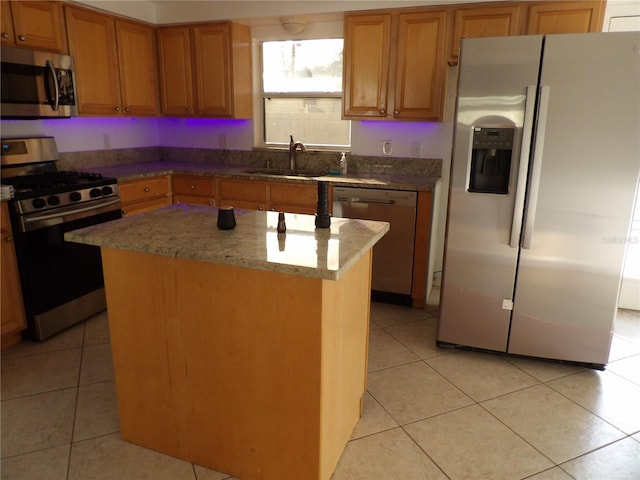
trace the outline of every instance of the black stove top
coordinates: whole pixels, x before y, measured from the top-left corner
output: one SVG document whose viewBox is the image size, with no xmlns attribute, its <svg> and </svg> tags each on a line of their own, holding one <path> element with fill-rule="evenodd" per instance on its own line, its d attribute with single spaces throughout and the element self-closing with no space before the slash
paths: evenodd
<svg viewBox="0 0 640 480">
<path fill-rule="evenodd" d="M 15 192 L 15 198 L 19 200 L 39 197 L 70 192 L 78 190 L 109 185 L 117 183 L 116 179 L 108 177 L 103 177 L 100 173 L 95 173 L 71 171 L 54 171 L 25 175 L 21 175 L 9 178 L 3 179 L 3 183 L 13 185 Z"/>
</svg>

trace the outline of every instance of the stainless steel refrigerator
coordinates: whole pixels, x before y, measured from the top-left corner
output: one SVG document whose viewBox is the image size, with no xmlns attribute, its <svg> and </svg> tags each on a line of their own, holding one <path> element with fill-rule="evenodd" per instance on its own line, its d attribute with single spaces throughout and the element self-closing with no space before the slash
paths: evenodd
<svg viewBox="0 0 640 480">
<path fill-rule="evenodd" d="M 439 345 L 467 346 L 499 352 L 582 363 L 603 369 L 608 360 L 622 271 L 640 173 L 640 32 L 626 32 L 469 39 L 462 40 L 459 72 L 443 272 L 437 340 Z"/>
</svg>

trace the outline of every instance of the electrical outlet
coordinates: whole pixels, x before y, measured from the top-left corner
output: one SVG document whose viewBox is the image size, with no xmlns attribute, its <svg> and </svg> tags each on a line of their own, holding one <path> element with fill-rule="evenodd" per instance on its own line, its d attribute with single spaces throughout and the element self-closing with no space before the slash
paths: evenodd
<svg viewBox="0 0 640 480">
<path fill-rule="evenodd" d="M 392 141 L 390 140 L 384 140 L 382 144 L 382 151 L 383 155 L 388 156 L 392 155 Z"/>
<path fill-rule="evenodd" d="M 421 149 L 422 145 L 421 142 L 417 141 L 411 143 L 411 147 L 412 157 L 416 157 L 417 158 L 421 156 Z"/>
</svg>

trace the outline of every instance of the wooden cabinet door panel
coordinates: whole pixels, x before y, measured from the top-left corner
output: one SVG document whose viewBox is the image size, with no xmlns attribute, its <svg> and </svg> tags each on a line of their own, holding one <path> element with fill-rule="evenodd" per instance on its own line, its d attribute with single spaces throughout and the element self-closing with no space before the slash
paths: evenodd
<svg viewBox="0 0 640 480">
<path fill-rule="evenodd" d="M 345 15 L 345 41 L 349 42 L 344 46 L 343 110 L 343 117 L 385 117 L 387 113 L 387 99 L 389 84 L 390 43 L 391 35 L 391 13 L 365 15 Z"/>
<path fill-rule="evenodd" d="M 74 56 L 79 107 L 80 114 L 97 115 L 119 115 L 121 107 L 120 87 L 116 38 L 113 18 L 88 10 L 66 6 L 65 11 L 67 24 L 70 54 Z"/>
<path fill-rule="evenodd" d="M 547 2 L 531 5 L 529 11 L 527 30 L 526 34 L 551 34 L 574 33 L 584 33 L 601 31 L 604 11 L 603 1 L 570 1 L 566 2 L 558 1 L 556 2 Z"/>
<path fill-rule="evenodd" d="M 214 179 L 209 177 L 187 176 L 174 175 L 172 179 L 172 188 L 174 195 L 178 194 L 196 196 L 215 197 L 215 183 Z"/>
<path fill-rule="evenodd" d="M 15 37 L 14 33 L 10 2 L 6 1 L 1 1 L 0 4 L 1 9 L 0 14 L 1 44 L 4 46 L 15 46 Z"/>
<path fill-rule="evenodd" d="M 439 119 L 441 110 L 444 85 L 444 71 L 443 67 L 446 20 L 446 10 L 430 12 L 399 14 L 399 25 L 397 71 L 395 94 L 394 117 L 398 118 L 431 119 Z"/>
<path fill-rule="evenodd" d="M 286 212 L 299 213 L 307 213 L 312 214 L 316 212 L 317 206 L 317 186 L 313 184 L 270 183 L 269 188 L 269 201 L 270 199 L 269 209 Z"/>
<path fill-rule="evenodd" d="M 155 41 L 155 33 L 152 27 L 143 24 L 117 19 L 115 23 L 117 42 L 118 59 L 124 115 L 151 116 L 158 114 L 157 63 Z"/>
<path fill-rule="evenodd" d="M 158 30 L 158 43 L 159 71 L 161 94 L 161 110 L 166 115 L 176 115 L 181 116 L 193 114 L 194 102 L 193 93 L 192 56 L 191 48 L 190 31 L 189 27 L 163 27 Z"/>
<path fill-rule="evenodd" d="M 162 176 L 136 180 L 126 181 L 119 184 L 121 198 L 121 202 L 124 204 L 151 198 L 167 196 L 170 191 L 168 177 Z"/>
<path fill-rule="evenodd" d="M 17 45 L 31 48 L 66 53 L 66 36 L 61 4 L 53 1 L 13 1 L 9 2 L 3 1 L 2 3 L 10 3 L 13 20 L 13 26 Z M 4 7 L 2 13 L 4 17 L 5 12 Z"/>
<path fill-rule="evenodd" d="M 1 291 L 0 306 L 1 310 L 0 315 L 1 322 L 0 331 L 2 335 L 2 348 L 20 342 L 20 331 L 26 328 L 26 318 L 24 310 L 16 257 L 7 203 L 2 201 L 0 217 L 0 273 L 1 277 L 0 282 Z"/>
<path fill-rule="evenodd" d="M 267 203 L 267 183 L 258 181 L 248 181 L 221 179 L 217 187 L 218 192 L 219 206 L 232 206 L 236 208 L 243 208 L 265 210 Z"/>
<path fill-rule="evenodd" d="M 230 54 L 230 32 L 228 24 L 217 24 L 213 25 L 205 25 L 193 28 L 193 35 L 195 58 L 195 71 L 197 91 L 196 95 L 197 113 L 202 115 L 227 117 L 232 115 L 232 107 L 231 90 L 232 86 Z"/>
<path fill-rule="evenodd" d="M 518 4 L 475 7 L 456 8 L 453 18 L 452 38 L 449 56 L 452 64 L 456 64 L 459 54 L 460 42 L 462 38 L 474 38 L 518 35 L 520 30 L 521 13 L 522 7 Z"/>
</svg>

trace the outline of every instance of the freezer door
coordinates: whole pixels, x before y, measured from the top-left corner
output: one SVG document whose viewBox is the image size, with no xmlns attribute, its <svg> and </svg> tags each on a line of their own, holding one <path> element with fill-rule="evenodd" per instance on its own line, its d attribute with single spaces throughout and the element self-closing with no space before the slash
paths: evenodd
<svg viewBox="0 0 640 480">
<path fill-rule="evenodd" d="M 515 303 L 508 349 L 510 353 L 603 365 L 607 363 L 624 257 L 640 170 L 640 32 L 573 35 L 554 35 L 545 37 L 544 60 L 541 73 L 542 98 L 531 172 L 531 181 L 515 295 Z"/>
<path fill-rule="evenodd" d="M 527 148 L 530 138 L 524 131 L 531 130 L 542 43 L 542 36 L 522 36 L 507 39 L 494 38 L 464 39 L 462 44 L 459 74 L 450 189 L 438 333 L 437 341 L 506 352 L 510 317 L 509 304 L 513 294 L 528 157 Z M 495 127 L 498 131 L 511 129 L 514 133 L 507 193 L 485 193 L 469 191 L 475 127 Z M 496 166 L 494 162 L 482 167 L 486 171 Z M 490 158 L 493 152 L 486 153 Z"/>
</svg>

